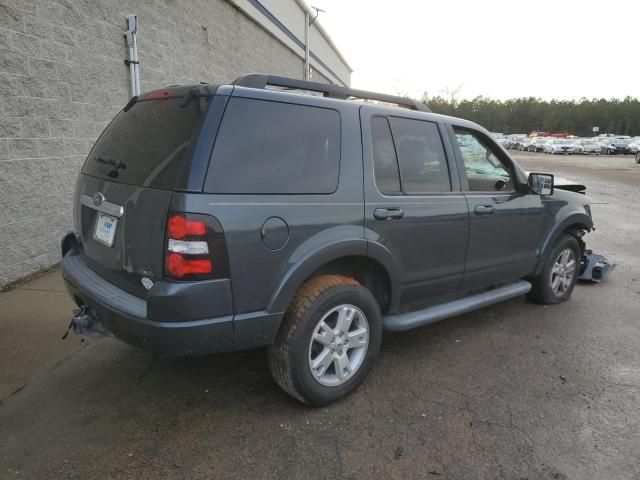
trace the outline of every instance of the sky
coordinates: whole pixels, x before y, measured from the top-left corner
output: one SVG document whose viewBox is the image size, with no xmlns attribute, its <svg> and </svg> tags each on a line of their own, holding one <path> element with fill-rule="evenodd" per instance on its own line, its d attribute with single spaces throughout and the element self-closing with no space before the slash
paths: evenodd
<svg viewBox="0 0 640 480">
<path fill-rule="evenodd" d="M 615 98 L 640 97 L 640 0 L 579 1 L 575 0 L 502 1 L 498 0 L 307 0 L 308 4 L 325 10 L 318 18 L 353 69 L 352 87 L 421 98 L 425 92 L 431 97 L 439 95 L 466 100 L 480 95 L 500 99 L 534 96 L 546 99 Z"/>
</svg>

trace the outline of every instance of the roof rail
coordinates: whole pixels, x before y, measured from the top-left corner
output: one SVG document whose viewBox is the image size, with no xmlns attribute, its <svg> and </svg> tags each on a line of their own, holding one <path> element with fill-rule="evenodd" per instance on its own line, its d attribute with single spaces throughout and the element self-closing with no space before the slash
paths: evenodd
<svg viewBox="0 0 640 480">
<path fill-rule="evenodd" d="M 233 85 L 251 88 L 265 89 L 268 85 L 278 87 L 319 92 L 325 97 L 340 99 L 346 100 L 351 97 L 372 100 L 394 104 L 414 110 L 426 112 L 432 111 L 423 103 L 410 98 L 391 95 L 349 88 L 331 84 L 327 84 L 278 76 L 262 74 L 247 74 L 236 79 L 233 83 Z"/>
</svg>

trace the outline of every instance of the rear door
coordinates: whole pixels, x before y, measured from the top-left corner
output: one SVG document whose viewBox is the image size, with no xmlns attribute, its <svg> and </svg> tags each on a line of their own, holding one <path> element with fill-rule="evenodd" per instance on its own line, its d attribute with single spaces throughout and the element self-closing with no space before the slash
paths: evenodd
<svg viewBox="0 0 640 480">
<path fill-rule="evenodd" d="M 464 270 L 464 263 L 468 232 L 468 212 L 465 198 L 461 193 L 449 143 L 443 141 L 447 134 L 442 126 L 422 114 L 408 112 L 402 116 L 389 115 L 389 109 L 368 106 L 361 108 L 361 121 L 363 136 L 366 235 L 369 240 L 382 244 L 398 259 L 403 272 L 401 301 L 404 305 L 428 303 L 438 298 L 456 294 L 460 287 Z"/>
<path fill-rule="evenodd" d="M 140 283 L 141 275 L 156 279 L 162 276 L 164 231 L 167 212 L 176 181 L 188 161 L 191 147 L 209 98 L 198 98 L 183 106 L 183 97 L 138 101 L 126 111 L 122 110 L 105 130 L 87 157 L 76 185 L 74 220 L 76 232 L 81 237 L 85 259 L 89 266 L 111 282 L 132 293 L 142 296 L 146 293 Z"/>
<path fill-rule="evenodd" d="M 545 221 L 541 196 L 519 190 L 516 174 L 510 159 L 485 133 L 468 128 L 454 128 L 450 132 L 457 155 L 462 186 L 469 206 L 470 222 L 469 241 L 465 272 L 464 289 L 469 290 L 486 287 L 532 274 L 537 262 L 539 245 Z"/>
</svg>

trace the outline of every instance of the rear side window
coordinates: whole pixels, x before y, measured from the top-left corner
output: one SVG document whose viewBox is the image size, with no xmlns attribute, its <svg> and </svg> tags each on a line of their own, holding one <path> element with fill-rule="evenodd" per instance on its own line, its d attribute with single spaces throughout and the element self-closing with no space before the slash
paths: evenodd
<svg viewBox="0 0 640 480">
<path fill-rule="evenodd" d="M 186 159 L 186 154 L 199 127 L 200 120 L 208 103 L 208 97 L 192 101 L 182 108 L 183 98 L 141 101 L 137 102 L 127 111 L 121 111 L 104 131 L 89 154 L 81 172 L 114 182 L 172 190 Z"/>
<path fill-rule="evenodd" d="M 371 120 L 372 148 L 375 178 L 376 184 L 380 192 L 386 194 L 397 194 L 401 192 L 400 178 L 396 153 L 389 123 L 386 117 L 374 116 Z"/>
<path fill-rule="evenodd" d="M 340 116 L 336 110 L 243 98 L 232 98 L 229 102 L 217 137 L 204 190 L 211 193 L 246 194 L 327 194 L 335 192 L 338 183 L 340 159 Z"/>
<path fill-rule="evenodd" d="M 412 194 L 447 192 L 451 191 L 450 179 L 444 147 L 439 132 L 437 124 L 433 122 L 396 117 L 389 117 L 398 158 L 403 189 L 405 193 Z"/>
</svg>

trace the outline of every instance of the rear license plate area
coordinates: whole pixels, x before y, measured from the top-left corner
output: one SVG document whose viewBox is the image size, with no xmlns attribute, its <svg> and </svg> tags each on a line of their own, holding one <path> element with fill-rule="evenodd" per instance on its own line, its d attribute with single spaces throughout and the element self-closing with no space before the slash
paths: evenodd
<svg viewBox="0 0 640 480">
<path fill-rule="evenodd" d="M 117 218 L 98 211 L 93 237 L 97 241 L 108 247 L 112 247 L 114 241 L 118 220 Z"/>
</svg>

